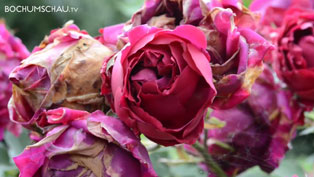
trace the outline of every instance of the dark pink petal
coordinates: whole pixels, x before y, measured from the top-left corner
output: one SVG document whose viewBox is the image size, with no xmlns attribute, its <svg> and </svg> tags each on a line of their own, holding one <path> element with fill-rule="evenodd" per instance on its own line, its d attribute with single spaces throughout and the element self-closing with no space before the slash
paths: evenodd
<svg viewBox="0 0 314 177">
<path fill-rule="evenodd" d="M 122 35 L 123 31 L 124 24 L 119 24 L 115 25 L 103 28 L 98 31 L 102 34 L 99 40 L 105 45 L 112 46 L 116 46 L 119 38 L 119 35 Z"/>
<path fill-rule="evenodd" d="M 20 177 L 31 177 L 35 175 L 37 170 L 42 166 L 46 157 L 44 156 L 45 147 L 41 146 L 43 147 L 37 147 L 29 149 L 24 150 L 21 155 L 18 156 L 13 158 L 14 161 L 17 167 L 19 168 L 20 172 Z"/>
<path fill-rule="evenodd" d="M 208 135 L 211 140 L 225 143 L 231 147 L 225 148 L 215 143 L 209 145 L 209 151 L 218 162 L 222 164 L 222 168 L 229 174 L 239 173 L 251 167 L 256 165 L 260 166 L 262 170 L 269 173 L 273 170 L 278 167 L 280 161 L 284 156 L 288 148 L 289 143 L 295 135 L 297 126 L 302 122 L 304 110 L 297 105 L 290 92 L 281 90 L 281 87 L 275 83 L 274 77 L 272 72 L 269 68 L 265 66 L 265 70 L 252 87 L 252 93 L 245 102 L 233 108 L 224 110 L 214 110 L 211 114 L 212 119 L 216 118 L 226 123 L 224 127 L 213 129 L 208 131 Z"/>
<path fill-rule="evenodd" d="M 60 108 L 56 109 L 50 110 L 45 113 L 44 113 L 47 118 L 49 123 L 54 124 L 60 123 L 65 124 L 69 124 L 67 123 L 71 122 L 75 120 L 79 120 L 86 119 L 89 114 L 88 112 L 84 111 L 75 110 L 67 108 Z"/>
<path fill-rule="evenodd" d="M 146 149 L 140 142 L 139 138 L 134 135 L 132 131 L 127 128 L 121 121 L 115 118 L 106 116 L 100 111 L 85 115 L 86 112 L 77 110 L 70 110 L 66 108 L 60 108 L 55 110 L 50 111 L 50 113 L 55 112 L 56 114 L 64 109 L 69 114 L 67 120 L 74 120 L 68 122 L 68 125 L 60 125 L 48 131 L 45 137 L 35 144 L 27 147 L 22 154 L 14 159 L 20 171 L 20 175 L 26 177 L 37 176 L 63 176 L 67 175 L 74 176 L 84 175 L 89 176 L 119 176 L 123 177 L 130 176 L 134 177 L 141 176 L 157 176 L 153 169 Z M 82 119 L 82 114 L 84 114 L 85 119 Z"/>
<path fill-rule="evenodd" d="M 203 32 L 197 28 L 193 27 L 195 26 L 187 25 L 180 25 L 182 26 L 178 26 L 172 33 L 173 34 L 181 37 L 188 40 L 191 43 L 195 46 L 202 49 L 205 49 L 207 45 L 207 42 L 205 36 Z M 193 38 L 191 35 L 189 34 L 193 34 Z"/>
</svg>

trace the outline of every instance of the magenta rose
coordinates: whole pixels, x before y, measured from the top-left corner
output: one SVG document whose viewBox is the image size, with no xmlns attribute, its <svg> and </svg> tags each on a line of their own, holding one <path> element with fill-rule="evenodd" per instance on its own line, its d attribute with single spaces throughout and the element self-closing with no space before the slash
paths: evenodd
<svg viewBox="0 0 314 177">
<path fill-rule="evenodd" d="M 74 110 L 66 108 L 59 108 L 45 112 L 48 121 L 56 126 L 48 131 L 43 139 L 35 144 L 29 146 L 18 156 L 13 159 L 20 171 L 20 177 L 34 177 L 67 176 L 75 177 L 84 176 L 107 177 L 157 177 L 154 171 L 147 151 L 138 138 L 118 119 L 104 115 L 101 111 L 90 113 L 84 111 Z"/>
<path fill-rule="evenodd" d="M 205 34 L 207 41 L 206 49 L 211 58 L 210 62 L 213 74 L 214 82 L 217 92 L 212 108 L 223 109 L 232 107 L 240 103 L 250 95 L 252 85 L 262 71 L 262 61 L 264 56 L 270 45 L 267 41 L 255 32 L 256 22 L 255 15 L 245 8 L 241 2 L 237 0 L 214 0 L 210 1 L 200 0 L 187 0 L 183 1 L 177 0 L 146 0 L 144 6 L 137 12 L 133 15 L 131 20 L 123 28 L 126 32 L 131 29 L 139 25 L 145 24 L 156 27 L 167 29 L 174 29 L 178 26 L 187 24 L 195 26 L 202 30 Z M 117 40 L 120 42 L 125 40 Z M 119 46 L 121 43 L 117 43 Z"/>
<path fill-rule="evenodd" d="M 289 143 L 295 135 L 297 126 L 303 123 L 303 110 L 298 107 L 291 93 L 283 90 L 279 85 L 275 84 L 273 73 L 267 67 L 262 74 L 257 80 L 253 86 L 251 95 L 245 102 L 233 108 L 225 110 L 215 110 L 211 113 L 210 118 L 226 122 L 223 128 L 212 129 L 208 130 L 208 138 L 207 143 L 209 152 L 213 157 L 230 177 L 242 172 L 251 167 L 258 165 L 264 172 L 270 172 L 279 166 L 279 163 L 283 158 L 288 148 Z"/>
<path fill-rule="evenodd" d="M 274 65 L 278 74 L 284 81 L 287 84 L 288 88 L 295 92 L 301 100 L 313 107 L 314 101 L 314 85 L 311 83 L 314 79 L 314 61 L 312 49 L 314 46 L 314 10 L 309 10 L 298 8 L 292 8 L 287 11 L 282 25 L 279 32 L 279 36 L 276 41 L 278 46 L 275 54 L 273 59 Z"/>
<path fill-rule="evenodd" d="M 301 101 L 309 105 L 309 109 L 313 107 L 314 93 L 314 88 L 310 83 L 314 77 L 311 73 L 313 69 L 311 65 L 312 61 L 311 52 L 311 36 L 313 36 L 312 32 L 314 8 L 314 1 L 310 0 L 291 0 L 287 1 L 283 0 L 272 0 L 268 1 L 254 0 L 249 8 L 262 14 L 262 19 L 260 27 L 260 32 L 266 37 L 270 39 L 275 43 L 277 48 L 272 52 L 271 52 L 269 57 L 275 69 L 282 80 L 286 83 L 288 87 L 298 95 Z"/>
<path fill-rule="evenodd" d="M 4 131 L 6 129 L 13 133 L 15 136 L 20 135 L 21 127 L 16 124 L 12 123 L 9 118 L 9 113 L 7 107 L 9 100 L 12 94 L 12 85 L 9 80 L 9 75 L 15 66 L 19 65 L 22 59 L 26 58 L 29 54 L 28 50 L 23 44 L 20 39 L 12 35 L 6 28 L 4 23 L 0 22 L 0 140 L 2 140 Z"/>
<path fill-rule="evenodd" d="M 135 28 L 128 32 L 128 37 L 130 42 L 119 52 L 111 59 L 115 61 L 112 69 L 112 73 L 107 71 L 112 65 L 105 65 L 103 69 L 103 75 L 110 75 L 111 81 L 111 88 L 102 88 L 105 89 L 111 89 L 114 101 L 113 106 L 115 111 L 121 119 L 137 133 L 142 133 L 150 139 L 158 143 L 166 146 L 181 143 L 194 143 L 203 129 L 203 118 L 207 107 L 210 106 L 216 94 L 215 88 L 213 84 L 210 63 L 210 57 L 206 51 L 206 39 L 202 31 L 190 25 L 185 25 L 178 27 L 174 30 L 165 30 L 144 25 Z"/>
<path fill-rule="evenodd" d="M 276 27 L 280 27 L 283 21 L 284 20 L 282 20 L 285 14 L 285 11 L 291 7 L 298 7 L 307 8 L 311 9 L 314 8 L 314 1 L 312 0 L 253 0 L 250 5 L 250 10 L 257 12 L 261 15 L 261 22 L 265 25 Z"/>
<path fill-rule="evenodd" d="M 306 8 L 313 9 L 314 7 L 314 1 L 310 0 L 253 0 L 251 4 L 250 5 L 250 10 L 251 10 L 257 13 L 261 16 L 260 23 L 258 29 L 259 33 L 260 33 L 266 38 L 275 42 L 276 38 L 278 38 L 278 28 L 280 28 L 283 22 L 283 20 L 287 10 L 292 7 Z"/>
<path fill-rule="evenodd" d="M 29 128 L 34 128 L 33 126 L 43 126 L 47 125 L 46 119 L 39 119 L 41 112 L 48 109 L 53 109 L 60 106 L 65 107 L 92 112 L 105 107 L 104 100 L 100 93 L 101 85 L 101 80 L 100 71 L 104 60 L 112 55 L 112 51 L 97 40 L 90 36 L 85 31 L 81 31 L 76 25 L 69 23 L 62 28 L 51 31 L 50 35 L 46 37 L 38 47 L 36 47 L 28 58 L 22 61 L 21 65 L 15 68 L 10 75 L 10 79 L 13 84 L 13 94 L 9 105 L 11 120 L 19 123 Z"/>
</svg>

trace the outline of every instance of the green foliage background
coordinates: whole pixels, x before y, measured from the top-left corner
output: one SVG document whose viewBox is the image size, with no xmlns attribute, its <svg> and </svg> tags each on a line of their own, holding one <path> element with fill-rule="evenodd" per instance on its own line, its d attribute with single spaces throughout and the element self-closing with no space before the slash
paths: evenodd
<svg viewBox="0 0 314 177">
<path fill-rule="evenodd" d="M 27 46 L 30 51 L 34 46 L 39 44 L 46 34 L 47 36 L 51 29 L 60 27 L 69 20 L 73 19 L 76 24 L 82 29 L 87 30 L 91 35 L 95 36 L 99 35 L 98 30 L 105 26 L 124 22 L 130 18 L 131 14 L 141 7 L 144 0 L 0 0 L 0 18 L 4 18 L 7 24 L 18 37 L 20 37 Z M 301 177 L 305 177 L 307 173 L 310 177 L 314 177 L 314 128 L 307 128 L 305 125 L 306 130 L 301 129 L 298 133 L 303 135 L 297 137 L 291 144 L 292 149 L 287 154 L 280 167 L 270 175 L 264 173 L 257 167 L 252 168 L 240 175 L 240 177 L 292 177 L 295 173 Z M 174 147 L 163 147 L 155 150 L 150 153 L 155 169 L 160 177 L 207 177 L 206 173 L 192 162 L 199 159 L 186 160 L 188 159 L 181 156 L 187 156 Z M 26 145 L 30 144 L 26 130 L 21 137 L 17 138 L 9 133 L 5 133 L 5 141 L 0 142 L 0 177 L 10 177 L 17 176 L 18 172 L 11 158 L 20 153 Z M 79 9 L 77 13 L 4 13 L 4 5 L 68 5 Z M 314 113 L 308 113 L 308 126 L 314 125 Z M 247 7 L 250 4 L 251 0 L 242 0 Z M 150 143 L 144 138 L 143 143 Z"/>
<path fill-rule="evenodd" d="M 97 36 L 98 34 L 98 30 L 103 27 L 110 25 L 124 22 L 130 18 L 131 14 L 141 7 L 144 0 L 0 0 L 0 17 L 4 18 L 8 26 L 19 36 L 31 51 L 35 45 L 38 45 L 45 35 L 49 34 L 50 30 L 60 27 L 69 20 L 73 20 L 80 28 L 88 31 L 90 35 Z M 18 12 L 10 13 L 5 13 L 5 6 L 13 6 L 21 5 L 36 6 L 43 5 L 66 6 L 78 8 L 78 12 L 66 13 L 16 13 Z"/>
</svg>

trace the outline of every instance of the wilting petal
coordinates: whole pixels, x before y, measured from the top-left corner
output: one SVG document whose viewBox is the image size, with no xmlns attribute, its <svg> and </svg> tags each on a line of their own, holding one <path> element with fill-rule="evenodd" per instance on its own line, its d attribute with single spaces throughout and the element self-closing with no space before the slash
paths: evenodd
<svg viewBox="0 0 314 177">
<path fill-rule="evenodd" d="M 295 135 L 297 126 L 301 125 L 304 119 L 303 112 L 304 110 L 296 104 L 296 101 L 291 93 L 281 88 L 280 84 L 276 83 L 274 77 L 273 72 L 265 65 L 265 70 L 257 80 L 253 86 L 251 94 L 246 101 L 230 109 L 220 110 L 215 110 L 210 114 L 210 119 L 217 119 L 225 124 L 223 128 L 208 129 L 208 140 L 204 140 L 202 136 L 200 141 L 207 141 L 208 147 L 208 151 L 221 166 L 226 173 L 230 176 L 237 175 L 249 168 L 258 165 L 264 171 L 269 173 L 279 166 L 279 163 L 283 158 L 288 149 L 288 145 Z M 191 147 L 187 147 L 189 152 L 198 155 Z"/>
<path fill-rule="evenodd" d="M 101 108 L 105 102 L 99 92 L 101 85 L 101 78 L 99 73 L 103 63 L 106 58 L 112 55 L 112 51 L 90 36 L 84 31 L 80 31 L 78 27 L 72 24 L 66 24 L 64 28 L 52 30 L 50 35 L 43 41 L 40 46 L 36 47 L 31 55 L 27 59 L 23 60 L 22 64 L 14 69 L 10 75 L 10 79 L 14 85 L 13 90 L 12 111 L 12 117 L 15 113 L 15 118 L 11 117 L 11 119 L 24 124 L 27 126 L 34 124 L 37 120 L 42 122 L 37 125 L 45 126 L 48 122 L 38 118 L 44 110 L 62 106 L 91 112 Z"/>
<path fill-rule="evenodd" d="M 64 120 L 70 120 L 67 125 L 60 125 L 48 131 L 45 137 L 35 144 L 28 146 L 20 156 L 14 158 L 15 163 L 20 170 L 20 177 L 43 176 L 65 176 L 63 175 L 79 176 L 83 175 L 100 177 L 105 176 L 129 176 L 133 177 L 142 176 L 157 176 L 152 167 L 147 151 L 140 141 L 122 122 L 115 118 L 106 116 L 101 111 L 97 111 L 91 114 L 84 111 L 74 110 L 66 108 L 60 108 L 55 110 L 51 110 L 49 114 L 55 112 L 66 111 L 66 113 L 74 113 L 66 115 L 70 118 L 63 117 Z M 84 114 L 84 119 L 81 118 Z"/>
</svg>

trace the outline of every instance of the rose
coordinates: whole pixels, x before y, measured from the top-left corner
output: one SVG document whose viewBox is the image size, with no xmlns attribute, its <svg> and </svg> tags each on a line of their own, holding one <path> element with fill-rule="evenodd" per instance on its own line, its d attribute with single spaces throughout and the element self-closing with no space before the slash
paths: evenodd
<svg viewBox="0 0 314 177">
<path fill-rule="evenodd" d="M 284 80 L 288 87 L 298 95 L 301 101 L 309 105 L 308 108 L 313 107 L 314 93 L 314 87 L 311 86 L 310 82 L 314 77 L 310 70 L 314 69 L 311 65 L 312 62 L 310 50 L 307 49 L 311 47 L 311 28 L 312 28 L 310 24 L 313 23 L 313 14 L 314 2 L 310 0 L 296 0 L 288 1 L 276 0 L 265 3 L 258 0 L 254 0 L 251 5 L 251 9 L 260 12 L 262 15 L 262 21 L 260 31 L 262 34 L 270 39 L 275 43 L 277 48 L 273 51 L 269 57 L 275 69 L 282 80 Z"/>
<path fill-rule="evenodd" d="M 314 78 L 314 60 L 312 56 L 312 50 L 311 50 L 314 46 L 314 37 L 313 33 L 314 27 L 314 11 L 297 8 L 290 8 L 286 13 L 283 24 L 279 30 L 279 36 L 277 39 L 277 49 L 273 59 L 274 65 L 278 74 L 284 81 L 287 84 L 288 88 L 295 92 L 302 101 L 307 102 L 313 107 L 314 100 L 314 87 L 311 83 Z"/>
<path fill-rule="evenodd" d="M 291 93 L 284 90 L 274 81 L 273 74 L 267 66 L 265 70 L 253 86 L 251 94 L 247 101 L 233 108 L 225 110 L 215 110 L 210 114 L 211 119 L 217 119 L 225 123 L 223 128 L 212 129 L 208 130 L 208 138 L 207 143 L 208 147 L 208 151 L 221 166 L 229 176 L 233 176 L 251 167 L 256 165 L 260 166 L 263 171 L 270 172 L 276 168 L 288 149 L 288 144 L 295 135 L 297 126 L 303 123 L 303 110 L 298 107 Z"/>
<path fill-rule="evenodd" d="M 255 80 L 262 71 L 262 60 L 266 52 L 270 46 L 265 40 L 254 31 L 256 24 L 255 15 L 245 8 L 242 3 L 237 1 L 221 0 L 206 1 L 202 0 L 188 0 L 184 1 L 174 0 L 146 0 L 142 9 L 135 13 L 130 21 L 125 25 L 124 30 L 132 29 L 134 27 L 143 24 L 168 29 L 173 29 L 177 26 L 188 24 L 196 26 L 202 30 L 205 34 L 207 39 L 207 51 L 211 58 L 211 64 L 213 72 L 214 82 L 217 91 L 217 95 L 212 106 L 214 108 L 230 108 L 240 103 L 249 96 L 252 86 Z"/>
<path fill-rule="evenodd" d="M 149 177 L 157 176 L 152 167 L 151 161 L 149 159 L 148 153 L 137 137 L 119 120 L 105 115 L 100 111 L 89 113 L 84 111 L 74 110 L 66 108 L 57 108 L 59 109 L 50 110 L 45 113 L 49 122 L 53 124 L 57 124 L 61 123 L 64 125 L 58 125 L 47 132 L 45 138 L 35 144 L 28 146 L 21 155 L 14 158 L 15 163 L 19 169 L 21 177 L 44 176 L 95 176 L 99 177 L 108 176 L 128 176 L 132 177 L 145 176 Z"/>
<path fill-rule="evenodd" d="M 100 71 L 103 61 L 112 54 L 112 51 L 90 36 L 84 31 L 80 31 L 78 27 L 73 24 L 66 24 L 64 28 L 52 30 L 50 35 L 42 42 L 40 46 L 35 48 L 31 55 L 23 61 L 21 65 L 15 68 L 10 75 L 10 79 L 13 83 L 13 95 L 9 105 L 11 120 L 24 125 L 29 128 L 34 125 L 45 126 L 47 123 L 45 119 L 38 119 L 42 111 L 62 106 L 91 112 L 104 107 L 104 103 L 103 98 L 100 94 L 101 82 Z"/>
<path fill-rule="evenodd" d="M 130 42 L 119 52 L 111 59 L 115 61 L 112 69 L 112 73 L 107 69 L 112 66 L 107 64 L 103 69 L 103 75 L 111 75 L 111 89 L 114 102 L 114 110 L 123 121 L 137 133 L 141 132 L 150 139 L 162 145 L 173 145 L 179 143 L 193 143 L 197 139 L 203 128 L 203 118 L 205 113 L 205 109 L 211 104 L 216 92 L 212 82 L 212 77 L 211 68 L 209 64 L 210 56 L 205 52 L 206 44 L 206 40 L 204 34 L 198 29 L 192 26 L 187 25 L 178 27 L 174 30 L 165 30 L 144 25 L 135 28 L 128 32 L 128 37 Z"/>
<path fill-rule="evenodd" d="M 0 22 L 0 141 L 3 137 L 4 130 L 7 129 L 15 135 L 18 136 L 21 131 L 21 127 L 16 124 L 12 123 L 9 118 L 9 113 L 7 107 L 10 97 L 12 93 L 12 85 L 9 80 L 8 77 L 13 68 L 18 65 L 21 60 L 27 57 L 29 53 L 26 47 L 24 46 L 19 38 L 13 36 L 6 28 L 4 23 Z"/>
<path fill-rule="evenodd" d="M 261 17 L 261 20 L 264 25 L 274 25 L 278 27 L 282 25 L 282 19 L 284 15 L 284 12 L 291 7 L 295 7 L 310 8 L 308 9 L 314 8 L 314 2 L 311 0 L 269 0 L 265 1 L 261 0 L 253 0 L 250 5 L 250 10 L 260 13 Z"/>
<path fill-rule="evenodd" d="M 209 11 L 211 11 L 216 8 L 232 9 L 232 10 L 237 16 L 236 18 L 237 24 L 240 24 L 244 26 L 255 27 L 254 16 L 243 6 L 242 1 L 218 0 L 205 1 L 203 0 L 186 0 L 184 3 L 179 0 L 146 0 L 143 7 L 134 14 L 128 24 L 131 24 L 133 26 L 137 26 L 143 24 L 147 24 L 151 26 L 161 27 L 166 28 L 173 28 L 176 26 L 184 24 L 189 24 L 197 26 L 201 26 L 201 24 Z"/>
<path fill-rule="evenodd" d="M 260 13 L 261 17 L 261 21 L 263 25 L 267 25 L 269 26 L 273 25 L 277 26 L 277 27 L 281 25 L 282 21 L 282 17 L 285 10 L 291 6 L 292 4 L 291 0 L 270 0 L 266 1 L 258 0 L 253 0 L 251 4 L 250 5 L 250 10 Z M 295 2 L 297 0 L 292 0 Z"/>
<path fill-rule="evenodd" d="M 250 5 L 250 10 L 251 10 L 260 14 L 261 16 L 260 24 L 258 29 L 261 34 L 265 37 L 270 40 L 274 40 L 278 37 L 278 33 L 277 29 L 282 25 L 283 19 L 287 10 L 292 7 L 310 8 L 314 8 L 314 2 L 311 0 L 267 0 L 269 1 L 261 0 L 253 0 L 251 4 Z"/>
</svg>

